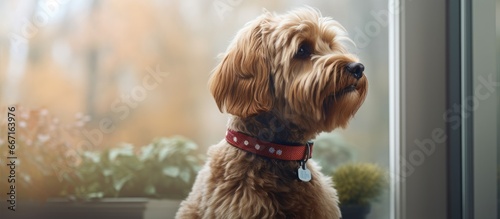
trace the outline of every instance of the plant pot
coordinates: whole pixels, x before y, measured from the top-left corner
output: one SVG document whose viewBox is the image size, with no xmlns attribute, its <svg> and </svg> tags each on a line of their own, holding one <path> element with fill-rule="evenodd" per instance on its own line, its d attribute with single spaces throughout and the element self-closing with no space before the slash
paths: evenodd
<svg viewBox="0 0 500 219">
<path fill-rule="evenodd" d="M 5 209 L 0 210 L 1 214 L 13 219 L 30 219 L 34 218 L 41 219 L 54 219 L 58 218 L 79 219 L 106 219 L 110 218 L 131 219 L 143 219 L 148 199 L 144 198 L 105 198 L 103 199 L 88 201 L 70 201 L 66 199 L 50 199 L 46 202 L 25 201 L 21 200 L 16 204 L 16 211 L 12 211 Z"/>
<path fill-rule="evenodd" d="M 158 200 L 154 199 L 150 199 L 146 206 L 146 209 L 144 213 L 144 219 L 174 219 L 177 212 L 179 208 L 182 201 L 183 200 L 161 199 Z"/>
<path fill-rule="evenodd" d="M 365 219 L 369 212 L 370 212 L 371 206 L 369 205 L 339 205 L 340 208 L 342 216 L 341 218 L 344 219 Z"/>
</svg>

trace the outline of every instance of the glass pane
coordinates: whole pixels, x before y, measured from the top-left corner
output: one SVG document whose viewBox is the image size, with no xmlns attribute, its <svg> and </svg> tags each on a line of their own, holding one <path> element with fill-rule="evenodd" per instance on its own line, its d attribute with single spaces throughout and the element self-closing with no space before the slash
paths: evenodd
<svg viewBox="0 0 500 219">
<path fill-rule="evenodd" d="M 304 5 L 304 1 L 183 0 L 161 1 L 154 0 L 144 1 L 28 1 L 22 1 L 0 1 L 0 103 L 3 115 L 7 114 L 5 105 L 16 106 L 18 134 L 18 159 L 23 167 L 18 184 L 18 189 L 38 188 L 25 193 L 28 199 L 64 197 L 70 194 L 78 198 L 127 197 L 148 197 L 178 200 L 185 197 L 208 147 L 220 141 L 224 136 L 228 115 L 220 113 L 206 85 L 211 72 L 218 62 L 217 55 L 225 51 L 230 41 L 244 24 L 261 14 L 263 8 L 281 13 Z M 322 164 L 324 173 L 330 175 L 341 165 L 352 162 L 365 162 L 378 164 L 388 175 L 389 165 L 389 142 L 388 17 L 388 0 L 356 1 L 343 0 L 331 1 L 312 0 L 306 3 L 343 24 L 357 47 L 346 43 L 352 53 L 356 54 L 365 66 L 369 84 L 368 97 L 346 129 L 321 134 L 316 141 L 314 159 Z M 368 218 L 389 218 L 389 186 L 372 204 Z M 155 153 L 168 157 L 160 170 L 155 166 L 147 166 L 142 160 L 152 158 Z M 1 163 L 5 163 L 7 133 L 2 125 L 0 137 Z M 176 157 L 167 152 L 169 145 L 186 148 L 186 153 Z M 170 207 L 162 215 L 174 215 L 179 201 L 173 201 Z M 79 188 L 72 188 L 75 184 L 68 183 L 67 179 L 80 180 Z M 91 184 L 102 179 L 110 180 L 111 184 Z M 7 185 L 0 183 L 0 194 L 6 194 Z M 88 180 L 77 178 L 78 174 L 86 176 Z M 161 175 L 148 182 L 143 179 Z"/>
</svg>

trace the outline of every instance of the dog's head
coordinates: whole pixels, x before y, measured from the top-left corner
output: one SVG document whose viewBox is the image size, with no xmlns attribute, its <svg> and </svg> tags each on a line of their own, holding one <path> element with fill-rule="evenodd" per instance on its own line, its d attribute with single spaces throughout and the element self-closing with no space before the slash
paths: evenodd
<svg viewBox="0 0 500 219">
<path fill-rule="evenodd" d="M 318 131 L 330 131 L 337 127 L 345 127 L 350 119 L 363 103 L 367 92 L 367 81 L 363 72 L 365 67 L 360 64 L 356 56 L 349 54 L 340 41 L 346 39 L 344 29 L 338 22 L 326 17 L 321 17 L 320 13 L 313 9 L 307 8 L 293 11 L 283 15 L 278 15 L 267 12 L 247 24 L 237 35 L 229 47 L 222 60 L 215 69 L 209 83 L 211 91 L 219 108 L 233 115 L 244 118 L 268 112 L 273 112 L 296 125 L 314 128 Z"/>
</svg>

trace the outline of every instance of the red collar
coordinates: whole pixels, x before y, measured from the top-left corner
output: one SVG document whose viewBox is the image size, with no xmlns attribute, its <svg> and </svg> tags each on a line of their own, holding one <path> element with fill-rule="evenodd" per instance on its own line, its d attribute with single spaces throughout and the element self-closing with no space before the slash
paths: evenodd
<svg viewBox="0 0 500 219">
<path fill-rule="evenodd" d="M 230 144 L 236 147 L 241 149 L 258 155 L 281 160 L 295 161 L 306 160 L 312 157 L 313 142 L 309 143 L 305 145 L 297 146 L 293 146 L 283 145 L 265 142 L 259 140 L 253 137 L 228 129 L 226 135 L 226 141 Z M 306 151 L 309 151 L 309 155 L 310 156 L 306 157 Z"/>
</svg>

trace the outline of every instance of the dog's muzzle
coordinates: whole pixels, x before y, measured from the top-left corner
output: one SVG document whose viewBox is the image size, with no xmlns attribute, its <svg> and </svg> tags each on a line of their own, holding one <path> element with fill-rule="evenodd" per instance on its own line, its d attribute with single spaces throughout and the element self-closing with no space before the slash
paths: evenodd
<svg viewBox="0 0 500 219">
<path fill-rule="evenodd" d="M 346 70 L 351 73 L 353 74 L 351 75 L 357 79 L 359 79 L 363 76 L 364 66 L 363 64 L 355 62 L 353 62 L 346 65 Z"/>
</svg>

